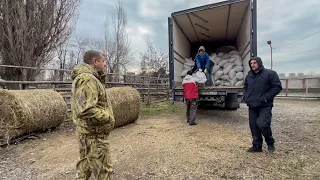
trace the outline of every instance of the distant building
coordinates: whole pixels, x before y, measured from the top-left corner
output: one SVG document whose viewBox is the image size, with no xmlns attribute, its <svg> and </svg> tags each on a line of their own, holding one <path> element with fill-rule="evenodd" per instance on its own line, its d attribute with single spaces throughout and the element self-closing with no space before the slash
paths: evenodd
<svg viewBox="0 0 320 180">
<path fill-rule="evenodd" d="M 284 79 L 285 77 L 285 73 L 279 73 L 279 77 L 280 79 Z"/>
<path fill-rule="evenodd" d="M 296 77 L 296 73 L 289 73 L 289 78 L 295 78 Z"/>
<path fill-rule="evenodd" d="M 299 73 L 297 74 L 298 78 L 304 78 L 305 77 L 304 73 Z"/>
</svg>

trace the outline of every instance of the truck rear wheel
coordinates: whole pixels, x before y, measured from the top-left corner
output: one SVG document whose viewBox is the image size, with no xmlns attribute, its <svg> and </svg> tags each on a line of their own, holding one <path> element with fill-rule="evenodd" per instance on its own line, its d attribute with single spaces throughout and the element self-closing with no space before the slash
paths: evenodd
<svg viewBox="0 0 320 180">
<path fill-rule="evenodd" d="M 225 104 L 225 109 L 230 110 L 236 110 L 240 107 L 239 104 L 238 99 L 238 95 L 234 93 L 232 94 L 227 94 Z"/>
</svg>

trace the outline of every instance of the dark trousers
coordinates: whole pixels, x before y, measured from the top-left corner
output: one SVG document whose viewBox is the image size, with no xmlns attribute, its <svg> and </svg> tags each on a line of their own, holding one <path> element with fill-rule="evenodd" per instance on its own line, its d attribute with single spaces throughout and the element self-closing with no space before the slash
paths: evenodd
<svg viewBox="0 0 320 180">
<path fill-rule="evenodd" d="M 187 118 L 187 122 L 190 123 L 195 122 L 196 118 L 196 113 L 198 105 L 198 100 L 196 99 L 189 99 L 191 100 L 186 100 L 187 108 L 186 114 Z"/>
<path fill-rule="evenodd" d="M 272 113 L 272 107 L 265 107 L 261 108 L 249 108 L 249 123 L 252 136 L 253 140 L 252 144 L 255 146 L 262 147 L 262 145 L 263 141 L 262 136 L 264 136 L 265 140 L 268 145 L 273 145 L 275 141 L 272 135 L 271 125 Z"/>
</svg>

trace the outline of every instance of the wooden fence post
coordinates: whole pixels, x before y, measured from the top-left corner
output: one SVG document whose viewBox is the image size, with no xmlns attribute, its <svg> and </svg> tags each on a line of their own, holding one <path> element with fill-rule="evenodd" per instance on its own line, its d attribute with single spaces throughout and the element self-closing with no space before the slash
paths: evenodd
<svg viewBox="0 0 320 180">
<path fill-rule="evenodd" d="M 150 74 L 148 77 L 148 87 L 147 100 L 147 105 L 150 105 Z"/>
<path fill-rule="evenodd" d="M 288 95 L 288 79 L 286 79 L 285 82 L 286 94 L 286 98 Z"/>
<path fill-rule="evenodd" d="M 306 79 L 306 96 L 308 96 L 308 91 L 309 81 L 308 83 L 309 79 Z"/>
<path fill-rule="evenodd" d="M 27 81 L 27 69 L 22 69 L 22 81 Z M 26 84 L 21 84 L 23 83 L 19 84 L 20 88 L 20 91 L 22 89 L 26 89 L 27 84 L 26 86 Z"/>
</svg>

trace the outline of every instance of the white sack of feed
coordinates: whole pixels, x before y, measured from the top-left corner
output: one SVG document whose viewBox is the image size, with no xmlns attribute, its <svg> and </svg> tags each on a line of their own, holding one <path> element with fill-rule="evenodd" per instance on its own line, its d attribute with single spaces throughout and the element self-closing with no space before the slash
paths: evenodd
<svg viewBox="0 0 320 180">
<path fill-rule="evenodd" d="M 214 60 L 218 65 L 219 63 L 222 59 L 223 58 L 217 56 L 217 58 L 216 56 Z"/>
<path fill-rule="evenodd" d="M 223 75 L 219 78 L 224 81 L 229 81 L 229 76 L 227 75 Z"/>
<path fill-rule="evenodd" d="M 230 84 L 229 79 L 227 80 L 221 80 L 222 86 L 230 86 Z"/>
<path fill-rule="evenodd" d="M 189 63 L 194 63 L 194 62 L 191 57 L 189 58 L 185 58 L 185 64 L 187 63 L 191 64 Z"/>
<path fill-rule="evenodd" d="M 230 70 L 230 72 L 228 74 L 230 79 L 234 79 L 236 77 L 236 73 L 235 69 L 234 69 Z"/>
<path fill-rule="evenodd" d="M 216 55 L 221 58 L 223 57 L 225 53 L 221 52 L 220 52 Z"/>
<path fill-rule="evenodd" d="M 236 77 L 239 81 L 244 79 L 244 73 L 242 72 L 238 72 L 237 74 L 236 72 Z"/>
<path fill-rule="evenodd" d="M 236 50 L 236 47 L 234 46 L 223 46 L 219 48 L 215 51 L 217 52 L 221 52 L 228 53 L 233 50 Z"/>
<path fill-rule="evenodd" d="M 234 64 L 235 63 L 231 63 L 229 62 L 223 65 L 224 69 L 225 68 L 229 66 L 232 66 L 233 68 Z"/>
<path fill-rule="evenodd" d="M 222 60 L 218 63 L 221 67 L 225 65 L 224 64 L 228 63 L 228 59 L 224 59 Z"/>
<path fill-rule="evenodd" d="M 234 55 L 240 55 L 239 51 L 235 50 L 233 50 L 229 52 L 229 54 Z"/>
<path fill-rule="evenodd" d="M 225 53 L 223 57 L 222 58 L 226 59 L 231 57 L 232 56 L 228 53 Z"/>
<path fill-rule="evenodd" d="M 207 80 L 205 73 L 201 72 L 202 71 L 198 71 L 192 75 L 195 77 L 197 83 L 205 83 Z"/>
<path fill-rule="evenodd" d="M 228 75 L 231 70 L 232 70 L 233 66 L 233 64 L 229 65 L 228 67 L 224 68 L 223 73 L 224 71 L 224 75 Z"/>
<path fill-rule="evenodd" d="M 235 57 L 231 57 L 230 59 L 229 57 L 229 62 L 232 63 L 236 62 L 234 61 L 238 59 Z"/>
<path fill-rule="evenodd" d="M 191 70 L 193 67 L 193 65 L 191 66 L 187 64 L 184 64 L 184 70 Z"/>
<path fill-rule="evenodd" d="M 212 85 L 216 84 L 215 83 L 214 76 L 212 73 L 211 77 L 212 81 Z"/>
<path fill-rule="evenodd" d="M 223 71 L 219 70 L 214 74 L 214 78 L 215 82 L 216 80 L 220 80 L 218 79 L 223 75 Z"/>
<path fill-rule="evenodd" d="M 215 59 L 217 57 L 216 53 L 211 53 L 210 57 L 209 57 L 211 61 L 215 64 L 217 63 Z"/>
<path fill-rule="evenodd" d="M 233 86 L 239 86 L 243 85 L 243 80 L 239 81 Z"/>
<path fill-rule="evenodd" d="M 195 77 L 191 75 L 186 75 L 183 79 L 182 84 L 193 82 L 196 83 L 194 82 L 198 82 L 197 81 L 196 77 Z"/>
<path fill-rule="evenodd" d="M 194 66 L 195 62 L 191 59 L 186 59 L 186 60 L 184 64 L 184 65 L 189 66 Z"/>
<path fill-rule="evenodd" d="M 183 75 L 183 77 L 187 75 L 187 73 L 189 70 L 188 69 L 184 69 L 181 74 L 182 77 Z"/>
<path fill-rule="evenodd" d="M 243 66 L 235 66 L 234 68 L 236 72 L 242 72 L 244 70 Z"/>
<path fill-rule="evenodd" d="M 238 81 L 236 77 L 232 78 L 234 79 L 230 79 L 230 82 L 231 86 L 235 86 L 235 85 Z"/>
<path fill-rule="evenodd" d="M 217 86 L 221 86 L 222 84 L 223 83 L 219 80 L 217 80 L 217 82 L 216 80 L 214 84 Z"/>
<path fill-rule="evenodd" d="M 242 66 L 242 60 L 240 56 L 241 55 L 232 55 L 232 58 L 236 58 L 236 60 L 234 62 L 236 66 Z"/>
<path fill-rule="evenodd" d="M 220 70 L 221 67 L 220 66 L 215 64 L 212 69 L 212 74 L 214 74 L 219 70 Z"/>
</svg>

